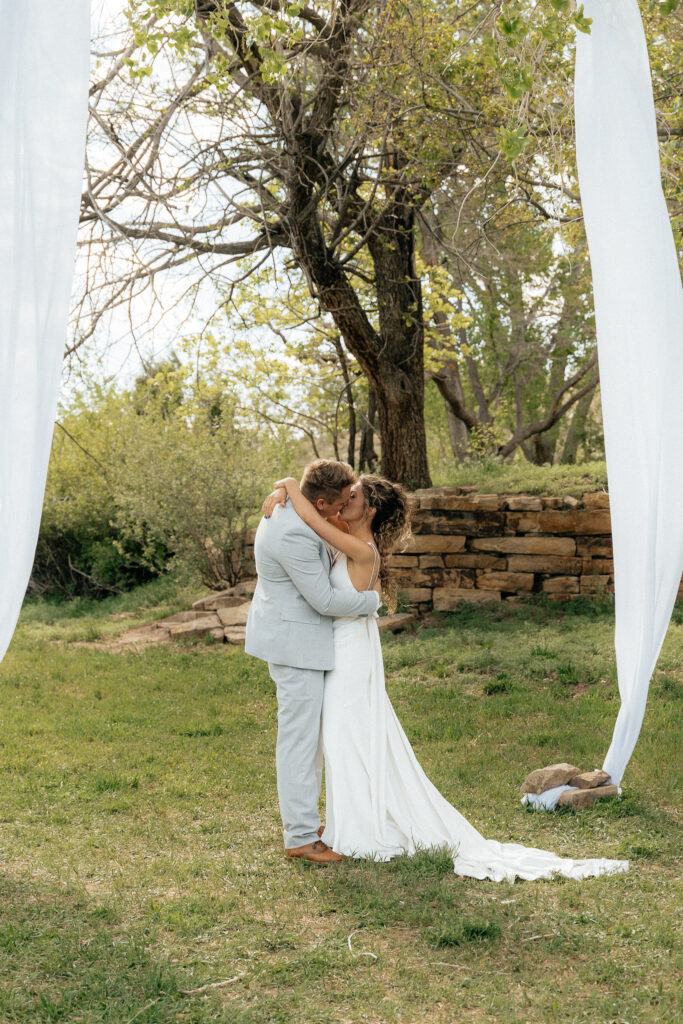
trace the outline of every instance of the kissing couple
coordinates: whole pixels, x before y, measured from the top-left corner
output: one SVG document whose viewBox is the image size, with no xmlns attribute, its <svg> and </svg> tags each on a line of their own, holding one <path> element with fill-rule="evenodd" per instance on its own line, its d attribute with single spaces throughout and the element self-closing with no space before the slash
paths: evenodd
<svg viewBox="0 0 683 1024">
<path fill-rule="evenodd" d="M 279 481 L 265 503 L 254 543 L 258 580 L 247 623 L 245 652 L 266 661 L 278 695 L 278 730 L 276 751 L 277 785 L 286 857 L 329 865 L 350 856 L 384 861 L 422 849 L 449 848 L 456 874 L 493 881 L 550 877 L 554 873 L 576 878 L 628 870 L 628 862 L 599 859 L 572 860 L 541 850 L 485 839 L 433 786 L 420 766 L 387 696 L 377 615 L 383 594 L 389 606 L 394 603 L 388 563 L 392 552 L 407 540 L 410 530 L 410 502 L 402 486 L 372 474 L 357 478 L 349 465 L 320 458 L 306 466 L 300 485 L 292 477 Z M 326 826 L 321 828 L 318 806 L 325 758 Z"/>
</svg>

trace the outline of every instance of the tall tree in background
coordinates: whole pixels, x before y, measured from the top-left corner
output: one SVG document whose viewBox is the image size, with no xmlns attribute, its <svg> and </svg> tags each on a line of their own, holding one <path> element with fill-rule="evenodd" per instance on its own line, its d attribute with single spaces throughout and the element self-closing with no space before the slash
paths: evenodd
<svg viewBox="0 0 683 1024">
<path fill-rule="evenodd" d="M 588 25 L 569 0 L 474 3 L 392 0 L 328 0 L 316 6 L 272 0 L 131 0 L 132 36 L 102 56 L 101 77 L 92 85 L 92 127 L 87 186 L 83 199 L 84 243 L 92 271 L 81 298 L 79 344 L 89 336 L 109 307 L 155 285 L 158 275 L 172 273 L 194 294 L 202 277 L 231 286 L 269 260 L 277 276 L 294 266 L 303 275 L 319 312 L 330 316 L 338 336 L 366 376 L 377 411 L 384 473 L 413 487 L 429 484 L 423 412 L 425 317 L 420 273 L 416 265 L 418 217 L 435 209 L 437 191 L 466 174 L 476 183 L 506 160 L 516 168 L 498 199 L 503 208 L 521 191 L 534 203 L 542 187 L 534 155 L 571 126 L 542 101 L 531 102 L 533 83 L 567 82 L 571 22 L 584 31 Z"/>
</svg>

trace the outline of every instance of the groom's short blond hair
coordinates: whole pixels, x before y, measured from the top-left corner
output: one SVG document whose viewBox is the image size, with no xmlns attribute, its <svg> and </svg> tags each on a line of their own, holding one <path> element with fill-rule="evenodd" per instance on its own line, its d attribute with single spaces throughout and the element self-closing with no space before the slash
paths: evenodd
<svg viewBox="0 0 683 1024">
<path fill-rule="evenodd" d="M 354 471 L 350 465 L 335 460 L 317 459 L 305 467 L 301 483 L 301 490 L 309 501 L 314 502 L 321 498 L 326 502 L 331 503 L 338 499 L 341 491 L 355 482 L 356 478 Z"/>
</svg>

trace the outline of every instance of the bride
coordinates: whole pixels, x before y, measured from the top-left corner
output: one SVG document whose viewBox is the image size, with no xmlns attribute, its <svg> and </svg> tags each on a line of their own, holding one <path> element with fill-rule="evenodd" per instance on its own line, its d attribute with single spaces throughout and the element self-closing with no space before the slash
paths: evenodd
<svg viewBox="0 0 683 1024">
<path fill-rule="evenodd" d="M 486 839 L 436 790 L 420 766 L 386 694 L 382 653 L 376 616 L 364 618 L 339 618 L 334 621 L 335 668 L 326 674 L 322 720 L 322 745 L 325 762 L 326 826 L 321 839 L 335 851 L 348 856 L 385 860 L 423 848 L 449 847 L 457 874 L 491 880 L 537 879 L 557 873 L 576 878 L 628 870 L 628 862 L 600 859 L 570 860 L 545 851 Z M 275 488 L 284 488 L 297 514 L 337 552 L 329 580 L 335 588 L 354 588 L 360 591 L 382 586 L 390 605 L 393 597 L 388 570 L 389 555 L 410 533 L 409 499 L 401 486 L 373 475 L 363 475 L 351 489 L 350 498 L 340 514 L 342 530 L 322 518 L 303 495 L 293 477 L 278 481 Z M 285 500 L 281 490 L 270 496 L 273 502 Z"/>
</svg>

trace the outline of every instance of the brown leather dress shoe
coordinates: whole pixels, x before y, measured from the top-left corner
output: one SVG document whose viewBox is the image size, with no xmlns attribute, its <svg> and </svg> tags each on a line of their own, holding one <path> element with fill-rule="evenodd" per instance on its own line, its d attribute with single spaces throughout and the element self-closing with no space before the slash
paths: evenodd
<svg viewBox="0 0 683 1024">
<path fill-rule="evenodd" d="M 331 849 L 322 841 L 318 840 L 313 843 L 296 848 L 290 849 L 285 849 L 285 857 L 292 859 L 302 859 L 315 864 L 325 865 L 342 861 L 345 858 Z"/>
</svg>

